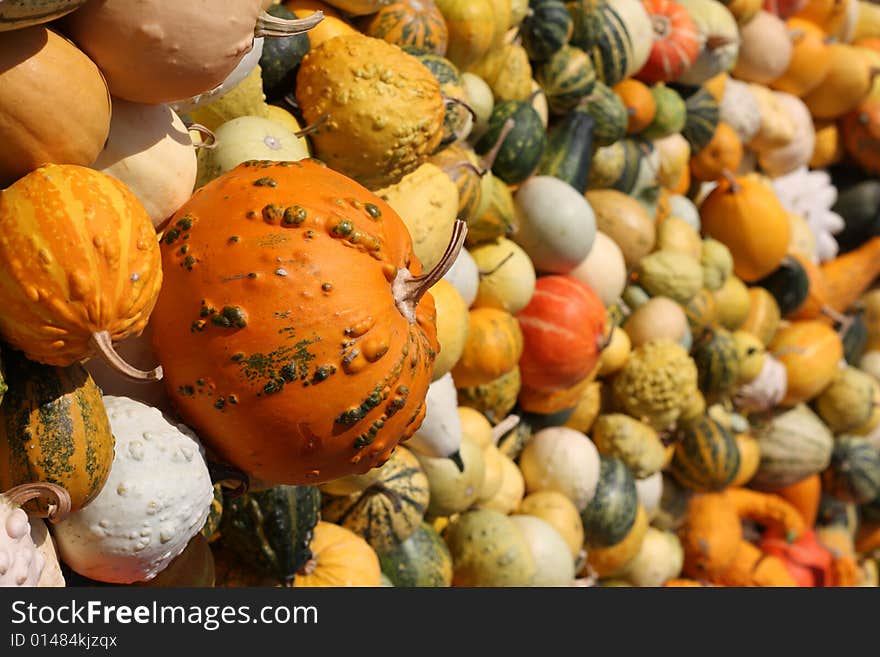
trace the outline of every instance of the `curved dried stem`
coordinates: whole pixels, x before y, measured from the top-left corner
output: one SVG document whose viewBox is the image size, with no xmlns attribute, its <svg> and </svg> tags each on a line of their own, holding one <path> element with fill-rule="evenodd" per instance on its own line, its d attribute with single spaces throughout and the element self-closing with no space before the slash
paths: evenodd
<svg viewBox="0 0 880 657">
<path fill-rule="evenodd" d="M 318 131 L 330 118 L 330 114 L 324 114 L 315 122 L 294 133 L 298 139 Z"/>
<path fill-rule="evenodd" d="M 502 437 L 518 426 L 521 421 L 520 415 L 509 415 L 492 428 L 491 434 L 493 443 L 497 445 Z"/>
<path fill-rule="evenodd" d="M 494 267 L 490 270 L 486 271 L 478 270 L 478 275 L 480 279 L 490 276 L 498 271 L 502 267 L 514 256 L 514 252 L 511 251 Z"/>
<path fill-rule="evenodd" d="M 216 136 L 214 132 L 200 124 L 194 123 L 187 126 L 187 130 L 198 133 L 203 139 L 207 137 L 207 141 L 201 141 L 192 145 L 196 148 L 201 149 L 212 150 L 216 148 Z"/>
<path fill-rule="evenodd" d="M 465 466 L 460 453 L 458 450 L 452 454 L 446 457 L 453 461 L 457 468 L 459 472 L 464 472 Z"/>
<path fill-rule="evenodd" d="M 65 518 L 71 512 L 71 499 L 68 491 L 59 485 L 47 482 L 33 482 L 14 487 L 3 494 L 9 501 L 20 507 L 33 500 L 40 500 L 48 510 L 45 514 L 29 512 L 29 515 L 36 515 L 40 517 L 46 517 L 51 523 L 56 523 Z"/>
<path fill-rule="evenodd" d="M 111 369 L 135 381 L 148 382 L 161 380 L 163 376 L 162 366 L 158 366 L 152 370 L 148 371 L 138 369 L 129 364 L 115 351 L 110 334 L 106 330 L 93 333 L 90 338 L 89 344 L 93 351 L 105 361 Z"/>
<path fill-rule="evenodd" d="M 399 269 L 395 278 L 392 283 L 392 292 L 397 308 L 410 323 L 415 323 L 415 309 L 424 294 L 445 275 L 454 263 L 464 244 L 468 229 L 465 221 L 459 217 L 454 224 L 451 238 L 443 255 L 435 267 L 429 272 L 415 276 L 406 268 Z"/>
<path fill-rule="evenodd" d="M 728 182 L 730 189 L 729 191 L 735 194 L 741 190 L 741 187 L 737 181 L 734 174 L 730 170 L 725 168 L 722 172 L 724 179 Z"/>
<path fill-rule="evenodd" d="M 481 177 L 490 171 L 506 138 L 516 125 L 515 119 L 511 117 L 505 121 L 493 147 L 485 154 L 480 163 L 482 170 Z"/>
<path fill-rule="evenodd" d="M 256 38 L 265 37 L 273 38 L 284 37 L 288 37 L 303 33 L 314 28 L 323 20 L 324 16 L 323 12 L 319 10 L 309 16 L 299 19 L 285 19 L 276 17 L 264 12 L 258 18 L 254 33 Z"/>
<path fill-rule="evenodd" d="M 459 168 L 467 168 L 479 177 L 481 177 L 486 174 L 471 162 L 466 160 L 465 160 L 444 166 L 443 170 L 448 174 Z"/>
<path fill-rule="evenodd" d="M 220 483 L 224 488 L 227 495 L 232 499 L 239 497 L 247 493 L 250 488 L 250 477 L 242 470 L 236 467 L 229 465 L 216 463 L 209 460 L 207 464 L 210 477 L 213 484 Z"/>
<path fill-rule="evenodd" d="M 706 40 L 706 50 L 712 51 L 725 46 L 739 43 L 738 39 L 720 35 L 711 35 Z"/>
</svg>

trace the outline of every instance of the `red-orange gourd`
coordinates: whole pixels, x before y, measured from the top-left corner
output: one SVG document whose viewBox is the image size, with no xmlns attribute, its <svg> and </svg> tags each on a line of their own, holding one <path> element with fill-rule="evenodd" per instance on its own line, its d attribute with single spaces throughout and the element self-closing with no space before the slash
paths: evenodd
<svg viewBox="0 0 880 657">
<path fill-rule="evenodd" d="M 860 166 L 873 175 L 880 175 L 880 97 L 870 96 L 857 107 L 843 118 L 839 126 L 845 150 Z"/>
<path fill-rule="evenodd" d="M 166 368 L 166 387 L 183 418 L 218 457 L 264 483 L 315 484 L 366 471 L 385 462 L 398 442 L 414 434 L 425 414 L 424 402 L 437 349 L 434 300 L 426 291 L 449 266 L 464 238 L 463 222 L 457 223 L 452 246 L 437 269 L 423 276 L 403 221 L 384 201 L 350 179 L 314 160 L 295 162 L 248 161 L 200 189 L 171 219 L 161 248 L 166 280 L 151 322 L 155 352 Z"/>
<path fill-rule="evenodd" d="M 732 253 L 735 275 L 747 283 L 756 282 L 776 269 L 787 254 L 790 241 L 790 224 L 788 216 L 771 187 L 755 176 L 749 175 L 735 178 L 728 173 L 703 202 L 700 209 L 703 230 L 705 234 L 725 244 Z"/>
<path fill-rule="evenodd" d="M 519 363 L 523 387 L 540 391 L 552 391 L 568 388 L 581 381 L 591 373 L 598 363 L 606 329 L 606 310 L 600 298 L 589 286 L 569 276 L 554 275 L 539 277 L 529 304 L 517 315 L 523 336 L 524 347 Z"/>
<path fill-rule="evenodd" d="M 161 371 L 143 372 L 127 366 L 113 351 L 112 343 L 140 334 L 145 329 L 163 279 L 157 235 L 146 209 L 128 188 L 109 175 L 78 165 L 46 165 L 30 173 L 0 193 L 0 329 L 2 339 L 25 354 L 29 359 L 56 366 L 70 366 L 97 353 L 105 357 L 116 369 L 135 378 L 159 378 Z"/>
</svg>

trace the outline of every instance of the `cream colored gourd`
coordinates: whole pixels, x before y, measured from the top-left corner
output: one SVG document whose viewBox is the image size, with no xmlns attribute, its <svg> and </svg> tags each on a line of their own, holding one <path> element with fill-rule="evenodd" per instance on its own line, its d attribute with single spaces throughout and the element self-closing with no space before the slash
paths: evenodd
<svg viewBox="0 0 880 657">
<path fill-rule="evenodd" d="M 587 257 L 568 274 L 573 277 L 588 285 L 599 297 L 606 308 L 617 302 L 627 284 L 627 269 L 623 254 L 619 246 L 607 235 L 597 229 L 592 248 Z"/>
<path fill-rule="evenodd" d="M 657 181 L 660 186 L 669 189 L 675 189 L 688 167 L 691 156 L 691 146 L 681 133 L 676 132 L 652 142 L 659 159 L 659 166 L 657 172 Z"/>
<path fill-rule="evenodd" d="M 719 120 L 730 126 L 737 135 L 742 143 L 747 144 L 757 134 L 761 124 L 761 115 L 758 103 L 752 93 L 749 85 L 745 82 L 728 77 L 725 84 L 724 91 L 719 107 Z"/>
<path fill-rule="evenodd" d="M 165 105 L 147 105 L 114 99 L 112 103 L 112 114 L 109 136 L 105 145 L 92 167 L 123 182 L 143 204 L 155 227 L 159 227 L 191 197 L 196 182 L 197 168 L 196 150 L 184 123 L 174 111 Z"/>
<path fill-rule="evenodd" d="M 663 474 L 661 470 L 648 477 L 637 479 L 635 483 L 639 502 L 647 515 L 650 521 L 658 514 L 663 493 Z"/>
<path fill-rule="evenodd" d="M 489 421 L 482 413 L 475 409 L 467 406 L 458 406 L 457 410 L 462 429 L 463 438 L 467 439 L 484 449 L 489 446 L 494 444 L 493 428 Z"/>
<path fill-rule="evenodd" d="M 566 182 L 552 176 L 538 175 L 531 178 L 521 185 L 514 197 L 519 225 L 516 240 L 532 260 L 537 272 L 565 274 L 577 267 L 590 253 L 596 235 L 596 218 L 590 205 L 585 198 Z"/>
<path fill-rule="evenodd" d="M 540 518 L 548 523 L 556 530 L 566 543 L 572 557 L 576 558 L 582 550 L 584 542 L 584 530 L 580 514 L 572 502 L 564 495 L 555 491 L 539 491 L 530 494 L 523 499 L 516 513 Z"/>
<path fill-rule="evenodd" d="M 37 585 L 39 587 L 66 587 L 66 582 L 59 561 L 58 555 L 52 538 L 45 522 L 38 518 L 30 518 L 30 535 L 35 547 L 45 557 L 45 563 Z"/>
<path fill-rule="evenodd" d="M 701 238 L 699 232 L 685 220 L 674 216 L 667 216 L 659 225 L 657 235 L 657 251 L 677 252 L 698 260 L 701 256 Z"/>
<path fill-rule="evenodd" d="M 468 308 L 472 306 L 477 296 L 479 285 L 479 269 L 470 253 L 467 249 L 462 248 L 452 266 L 443 278 L 448 281 L 454 286 L 461 296 Z"/>
<path fill-rule="evenodd" d="M 870 351 L 866 351 L 859 360 L 859 369 L 869 374 L 877 380 L 880 381 L 880 351 L 876 350 L 872 350 Z"/>
<path fill-rule="evenodd" d="M 785 22 L 774 14 L 767 11 L 760 11 L 740 29 L 740 43 L 738 57 L 732 73 L 736 78 L 749 82 L 767 85 L 785 73 L 791 61 L 793 50 L 793 45 Z"/>
<path fill-rule="evenodd" d="M 625 322 L 623 328 L 630 340 L 631 344 L 634 348 L 656 339 L 667 338 L 675 342 L 681 342 L 689 332 L 687 317 L 681 305 L 666 297 L 659 296 L 652 298 L 632 312 Z"/>
<path fill-rule="evenodd" d="M 522 587 L 531 585 L 537 566 L 528 543 L 516 523 L 502 513 L 489 509 L 479 509 L 464 513 L 450 523 L 443 535 L 451 553 L 453 565 L 453 586 L 480 587 Z"/>
<path fill-rule="evenodd" d="M 595 445 L 584 434 L 566 427 L 550 427 L 537 432 L 523 449 L 519 461 L 526 489 L 529 493 L 544 490 L 554 490 L 567 496 L 579 511 L 583 510 L 595 495 L 599 473 L 599 455 Z"/>
<path fill-rule="evenodd" d="M 517 514 L 510 517 L 521 532 L 528 545 L 536 564 L 536 569 L 530 586 L 541 587 L 556 587 L 569 586 L 575 577 L 574 560 L 565 541 L 556 529 L 550 524 L 541 518 L 528 515 Z"/>
<path fill-rule="evenodd" d="M 639 285 L 647 291 L 651 296 L 664 296 L 684 305 L 699 292 L 703 285 L 703 273 L 699 258 L 683 253 L 672 251 L 658 250 L 642 259 L 639 265 Z"/>
<path fill-rule="evenodd" d="M 699 214 L 699 210 L 693 201 L 687 197 L 682 195 L 670 195 L 668 200 L 670 215 L 672 217 L 678 218 L 683 220 L 696 230 L 699 231 L 701 227 L 701 223 Z"/>
<path fill-rule="evenodd" d="M 787 370 L 781 362 L 767 354 L 764 360 L 764 364 L 760 373 L 754 380 L 738 388 L 734 397 L 734 402 L 737 408 L 746 412 L 762 412 L 770 410 L 782 401 L 787 391 Z"/>
<path fill-rule="evenodd" d="M 500 238 L 495 241 L 479 245 L 471 250 L 471 254 L 475 261 L 480 272 L 480 281 L 473 307 L 489 307 L 501 309 L 515 315 L 528 305 L 534 292 L 536 279 L 535 269 L 527 253 L 517 243 L 505 238 Z"/>
<path fill-rule="evenodd" d="M 700 250 L 700 261 L 703 274 L 703 286 L 710 291 L 718 291 L 733 273 L 733 259 L 729 248 L 721 242 L 708 237 L 703 239 Z"/>
<path fill-rule="evenodd" d="M 525 485 L 523 476 L 521 471 L 514 461 L 502 453 L 502 461 L 501 484 L 495 495 L 488 500 L 480 502 L 478 507 L 493 510 L 506 514 L 511 514 L 520 506 L 525 494 Z"/>
<path fill-rule="evenodd" d="M 657 529 L 653 527 L 648 527 L 637 556 L 623 569 L 622 577 L 636 586 L 643 587 L 659 587 L 669 580 L 677 578 L 681 573 L 684 561 L 684 552 L 678 536 L 674 533 Z"/>
<path fill-rule="evenodd" d="M 758 105 L 761 119 L 759 129 L 748 143 L 748 147 L 757 153 L 786 146 L 794 139 L 796 125 L 793 119 L 780 101 L 780 97 L 773 91 L 763 85 L 749 84 L 749 89 Z"/>
<path fill-rule="evenodd" d="M 467 138 L 470 143 L 476 143 L 485 132 L 494 106 L 494 98 L 491 88 L 480 76 L 470 72 L 463 72 L 462 78 L 471 109 L 473 109 L 475 116 L 471 130 Z"/>
<path fill-rule="evenodd" d="M 690 14 L 702 37 L 703 47 L 694 63 L 676 81 L 686 85 L 698 86 L 719 74 L 731 70 L 736 62 L 739 50 L 739 27 L 732 13 L 724 4 L 715 0 L 681 0 L 677 4 L 682 5 Z"/>
<path fill-rule="evenodd" d="M 468 307 L 455 287 L 447 280 L 441 279 L 430 290 L 435 303 L 436 313 L 437 337 L 440 344 L 440 350 L 435 358 L 432 380 L 436 381 L 451 371 L 455 364 L 462 355 L 466 341 L 469 327 L 469 320 Z"/>
<path fill-rule="evenodd" d="M 13 500 L 0 494 L 0 587 L 33 587 L 39 584 L 47 559 L 36 546 L 32 537 L 28 514 Z"/>
<path fill-rule="evenodd" d="M 596 227 L 612 239 L 622 251 L 628 270 L 635 268 L 643 257 L 653 250 L 656 240 L 656 225 L 654 219 L 637 200 L 621 192 L 611 189 L 591 189 L 586 192 L 585 196 L 595 215 Z"/>
<path fill-rule="evenodd" d="M 815 406 L 819 415 L 835 434 L 847 433 L 865 423 L 869 420 L 874 410 L 874 383 L 870 375 L 852 366 L 839 369 L 830 385 L 822 391 L 815 401 Z"/>
<path fill-rule="evenodd" d="M 443 170 L 431 163 L 425 163 L 396 184 L 375 192 L 378 196 L 386 201 L 400 216 L 410 233 L 415 254 L 419 259 L 425 271 L 433 269 L 440 260 L 449 242 L 458 211 L 459 195 L 455 184 Z"/>
<path fill-rule="evenodd" d="M 87 506 L 56 524 L 53 531 L 62 560 L 77 573 L 98 581 L 120 584 L 152 579 L 183 551 L 191 538 L 203 527 L 213 500 L 213 487 L 201 446 L 193 434 L 183 426 L 170 424 L 158 410 L 124 397 L 104 396 L 104 404 L 116 442 L 115 456 L 107 482 L 97 497 Z"/>
<path fill-rule="evenodd" d="M 809 110 L 802 100 L 790 94 L 782 92 L 774 92 L 780 104 L 794 123 L 794 133 L 790 142 L 786 146 L 764 150 L 759 153 L 758 161 L 762 170 L 770 177 L 776 177 L 783 176 L 803 167 L 807 167 L 812 157 L 815 145 L 816 133 L 812 117 Z"/>
<path fill-rule="evenodd" d="M 636 419 L 622 413 L 612 413 L 598 416 L 591 430 L 591 436 L 601 454 L 618 458 L 625 464 L 636 478 L 649 477 L 660 471 L 666 463 L 666 449 L 655 430 L 650 426 Z"/>
<path fill-rule="evenodd" d="M 114 96 L 135 102 L 153 104 L 185 99 L 210 91 L 222 83 L 254 45 L 255 30 L 262 11 L 260 0 L 213 0 L 209 11 L 200 3 L 170 3 L 157 0 L 114 0 L 110 2 L 91 2 L 64 18 L 63 29 L 101 69 Z M 286 34 L 308 30 L 316 22 L 303 19 L 296 31 L 287 27 Z"/>
<path fill-rule="evenodd" d="M 203 186 L 248 160 L 296 161 L 309 157 L 309 153 L 303 146 L 298 136 L 285 127 L 275 121 L 258 116 L 242 116 L 223 123 L 215 132 L 216 141 L 213 148 L 203 148 L 198 151 L 198 188 Z"/>
<path fill-rule="evenodd" d="M 504 475 L 504 469 L 503 460 L 505 457 L 495 444 L 491 444 L 481 448 L 483 449 L 484 469 L 484 475 L 477 500 L 477 504 L 489 501 L 498 493 L 502 486 Z"/>
<path fill-rule="evenodd" d="M 441 459 L 445 459 L 457 452 L 462 444 L 462 430 L 461 423 L 457 410 L 457 391 L 451 374 L 447 374 L 431 383 L 428 389 L 425 402 L 426 411 L 424 420 L 418 430 L 406 443 L 407 447 L 413 450 L 416 454 Z"/>
<path fill-rule="evenodd" d="M 430 497 L 427 513 L 429 517 L 444 517 L 467 510 L 478 500 L 485 473 L 485 463 L 482 448 L 467 440 L 463 440 L 458 451 L 463 465 L 463 471 L 451 459 L 431 457 L 417 451 L 413 450 L 429 481 Z"/>
<path fill-rule="evenodd" d="M 175 101 L 169 104 L 174 111 L 180 114 L 188 114 L 218 100 L 241 84 L 254 70 L 259 64 L 263 49 L 264 38 L 255 38 L 252 49 L 243 57 L 229 75 L 217 86 L 203 93 L 197 94 L 189 98 Z"/>
</svg>

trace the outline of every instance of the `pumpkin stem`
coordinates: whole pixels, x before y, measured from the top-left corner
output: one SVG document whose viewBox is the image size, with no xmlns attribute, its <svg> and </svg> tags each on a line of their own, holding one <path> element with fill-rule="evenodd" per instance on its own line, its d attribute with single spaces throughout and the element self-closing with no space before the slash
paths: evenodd
<svg viewBox="0 0 880 657">
<path fill-rule="evenodd" d="M 470 114 L 475 121 L 476 119 L 476 113 L 470 105 L 460 99 L 444 95 L 443 96 L 445 106 L 454 105 L 460 107 L 464 107 Z M 456 130 L 448 136 L 443 138 L 437 149 L 438 151 L 445 147 L 462 139 L 463 135 Z"/>
<path fill-rule="evenodd" d="M 738 39 L 720 35 L 712 35 L 707 38 L 706 43 L 706 50 L 712 51 L 725 46 L 738 43 Z"/>
<path fill-rule="evenodd" d="M 520 416 L 516 415 L 509 415 L 492 428 L 491 434 L 493 443 L 497 445 L 502 437 L 518 426 L 521 420 Z"/>
<path fill-rule="evenodd" d="M 516 124 L 515 120 L 511 117 L 506 120 L 493 147 L 484 156 L 481 161 L 482 172 L 481 177 L 490 171 L 505 140 Z"/>
<path fill-rule="evenodd" d="M 510 251 L 493 269 L 486 271 L 479 270 L 478 274 L 480 279 L 490 276 L 495 273 L 514 256 L 514 252 Z"/>
<path fill-rule="evenodd" d="M 212 484 L 227 484 L 225 492 L 231 500 L 246 494 L 251 486 L 250 478 L 245 472 L 238 468 L 229 465 L 216 463 L 208 460 L 207 465 Z M 232 487 L 228 486 L 229 482 L 235 482 L 236 486 Z"/>
<path fill-rule="evenodd" d="M 187 130 L 190 131 L 196 132 L 203 138 L 208 140 L 193 144 L 194 148 L 201 149 L 212 150 L 216 148 L 216 136 L 213 131 L 200 124 L 192 123 L 187 126 Z"/>
<path fill-rule="evenodd" d="M 276 17 L 264 12 L 258 17 L 254 33 L 255 37 L 288 37 L 303 33 L 314 28 L 323 20 L 324 16 L 323 12 L 319 10 L 313 13 L 309 16 L 299 19 L 285 19 Z"/>
<path fill-rule="evenodd" d="M 611 343 L 613 339 L 617 326 L 612 323 L 611 328 L 607 336 L 602 336 L 598 342 L 597 345 L 599 352 L 604 351 Z"/>
<path fill-rule="evenodd" d="M 741 186 L 737 181 L 734 174 L 730 170 L 725 168 L 722 172 L 723 176 L 728 183 L 730 188 L 730 192 L 735 194 L 741 192 Z"/>
<path fill-rule="evenodd" d="M 329 114 L 323 114 L 317 121 L 294 133 L 297 138 L 301 138 L 308 135 L 316 132 L 329 120 L 330 116 Z"/>
<path fill-rule="evenodd" d="M 456 466 L 460 472 L 464 472 L 465 466 L 459 451 L 457 449 L 455 452 L 447 457 L 448 458 L 453 461 Z"/>
<path fill-rule="evenodd" d="M 424 294 L 445 275 L 454 263 L 462 248 L 468 231 L 466 222 L 460 217 L 455 220 L 450 241 L 443 255 L 435 267 L 429 272 L 415 276 L 406 268 L 399 269 L 392 285 L 392 292 L 398 309 L 405 318 L 411 323 L 415 323 L 415 309 Z"/>
<path fill-rule="evenodd" d="M 456 169 L 461 168 L 465 168 L 470 170 L 474 173 L 479 177 L 481 177 L 486 173 L 471 162 L 467 161 L 461 161 L 453 164 L 448 165 L 444 167 L 444 172 L 450 173 Z"/>
<path fill-rule="evenodd" d="M 56 484 L 45 482 L 31 482 L 14 487 L 3 494 L 9 501 L 22 508 L 27 502 L 36 499 L 46 503 L 48 511 L 29 514 L 40 517 L 47 517 L 51 522 L 56 523 L 64 519 L 71 511 L 71 499 L 67 490 Z"/>
<path fill-rule="evenodd" d="M 855 321 L 854 317 L 843 314 L 839 312 L 827 305 L 823 305 L 820 310 L 820 312 L 831 319 L 839 325 L 837 332 L 839 336 L 843 337 L 852 327 Z"/>
<path fill-rule="evenodd" d="M 105 330 L 92 333 L 89 342 L 92 349 L 115 371 L 136 381 L 146 382 L 162 380 L 163 372 L 161 365 L 150 371 L 140 370 L 127 363 L 114 349 L 109 332 Z"/>
</svg>

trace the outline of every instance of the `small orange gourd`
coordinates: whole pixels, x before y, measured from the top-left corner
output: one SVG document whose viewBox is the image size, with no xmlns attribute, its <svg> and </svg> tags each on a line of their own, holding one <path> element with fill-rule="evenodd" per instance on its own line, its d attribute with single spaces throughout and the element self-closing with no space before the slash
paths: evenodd
<svg viewBox="0 0 880 657">
<path fill-rule="evenodd" d="M 171 219 L 161 247 L 166 280 L 151 320 L 155 353 L 166 368 L 166 387 L 183 419 L 219 458 L 267 484 L 317 484 L 352 474 L 361 474 L 385 461 L 398 442 L 414 434 L 425 415 L 424 401 L 438 347 L 433 299 L 427 291 L 451 264 L 464 238 L 463 222 L 457 222 L 452 247 L 437 268 L 423 275 L 402 219 L 384 201 L 350 179 L 311 159 L 298 162 L 248 161 L 201 188 Z"/>
<path fill-rule="evenodd" d="M 792 406 L 809 400 L 816 396 L 831 382 L 838 368 L 838 364 L 843 356 L 843 346 L 839 335 L 826 323 L 814 320 L 793 321 L 780 329 L 769 346 L 768 351 L 785 366 L 787 374 L 787 392 L 781 403 L 785 406 Z"/>
<path fill-rule="evenodd" d="M 644 83 L 632 78 L 626 78 L 613 87 L 613 91 L 617 94 L 626 108 L 628 115 L 628 121 L 627 130 L 628 134 L 636 134 L 647 128 L 653 120 L 656 112 L 656 102 L 650 88 Z"/>
<path fill-rule="evenodd" d="M 827 305 L 837 312 L 846 312 L 871 285 L 880 273 L 880 237 L 874 237 L 856 249 L 822 264 L 821 269 L 827 294 Z"/>
<path fill-rule="evenodd" d="M 468 387 L 486 384 L 511 371 L 518 365 L 524 346 L 523 336 L 517 319 L 508 312 L 496 308 L 482 307 L 472 309 L 469 313 L 469 326 L 468 335 L 462 355 L 452 371 L 452 376 L 457 387 Z"/>
<path fill-rule="evenodd" d="M 776 269 L 787 253 L 790 241 L 790 225 L 788 217 L 772 188 L 754 175 L 735 177 L 728 173 L 720 180 L 718 185 L 703 202 L 700 209 L 703 230 L 705 234 L 725 244 L 733 257 L 735 275 L 746 282 L 756 282 Z"/>
<path fill-rule="evenodd" d="M 773 491 L 787 501 L 799 511 L 807 528 L 815 525 L 822 492 L 821 476 L 818 472 L 793 484 Z"/>
<path fill-rule="evenodd" d="M 843 145 L 848 155 L 867 172 L 875 176 L 880 175 L 880 97 L 870 96 L 839 122 Z"/>
<path fill-rule="evenodd" d="M 714 181 L 722 177 L 725 170 L 736 171 L 740 166 L 743 156 L 743 144 L 731 126 L 723 121 L 718 123 L 712 139 L 707 145 L 693 156 L 690 162 L 691 177 L 701 181 Z"/>
</svg>

